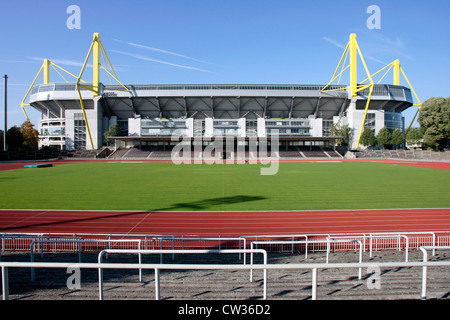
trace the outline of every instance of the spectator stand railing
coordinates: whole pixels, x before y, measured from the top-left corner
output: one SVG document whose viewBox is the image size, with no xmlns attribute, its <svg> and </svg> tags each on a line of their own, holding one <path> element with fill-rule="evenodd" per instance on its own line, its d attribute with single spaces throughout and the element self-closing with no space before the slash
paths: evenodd
<svg viewBox="0 0 450 320">
<path fill-rule="evenodd" d="M 120 239 L 111 240 L 99 239 L 60 239 L 58 240 L 34 240 L 30 245 L 30 261 L 34 263 L 34 248 L 36 244 L 40 244 L 41 254 L 41 257 L 43 257 L 44 248 L 41 244 L 73 244 L 73 248 L 76 249 L 75 244 L 77 244 L 78 254 L 78 262 L 81 263 L 82 255 L 82 244 L 104 244 L 102 249 L 111 248 L 111 244 L 114 244 L 115 247 L 120 248 L 120 244 L 128 245 L 127 249 L 129 249 L 131 243 L 136 243 L 136 249 L 140 249 L 142 240 L 138 240 L 130 239 L 132 240 Z M 31 268 L 31 280 L 34 281 L 35 279 L 35 272 L 34 268 Z M 98 251 L 98 245 L 95 251 L 99 252 Z"/>
<path fill-rule="evenodd" d="M 263 265 L 267 265 L 267 251 L 260 249 L 234 249 L 212 250 L 149 250 L 118 250 L 120 249 L 110 250 L 106 249 L 101 251 L 98 256 L 98 262 L 100 266 L 102 263 L 102 258 L 104 254 L 118 253 L 139 254 L 139 282 L 142 282 L 142 272 L 141 255 L 144 254 L 208 254 L 214 253 L 223 254 L 230 254 L 237 253 L 241 254 L 252 253 L 259 253 L 263 255 Z M 155 268 L 155 296 L 158 301 L 160 298 L 160 281 L 159 268 Z M 99 268 L 99 299 L 103 301 L 103 272 L 102 268 Z M 263 279 L 263 300 L 267 299 L 267 270 L 264 268 Z M 244 266 L 246 265 L 244 261 Z"/>
</svg>

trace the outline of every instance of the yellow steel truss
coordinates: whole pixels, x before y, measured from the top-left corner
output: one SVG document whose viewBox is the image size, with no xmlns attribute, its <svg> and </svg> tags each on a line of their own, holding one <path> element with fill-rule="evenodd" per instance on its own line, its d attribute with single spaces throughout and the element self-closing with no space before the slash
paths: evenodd
<svg viewBox="0 0 450 320">
<path fill-rule="evenodd" d="M 50 66 L 68 83 L 67 79 L 62 75 L 60 71 L 63 71 L 76 79 L 76 87 L 83 115 L 91 146 L 92 149 L 94 146 L 85 110 L 80 88 L 83 88 L 92 91 L 94 98 L 99 96 L 100 88 L 100 68 L 106 71 L 111 84 L 113 77 L 122 88 L 117 91 L 122 91 L 131 92 L 125 85 L 120 82 L 102 43 L 101 42 L 99 33 L 94 33 L 93 40 L 88 51 L 88 53 L 85 59 L 78 77 L 47 59 L 45 59 L 21 103 L 21 107 L 28 121 L 29 119 L 24 107 L 30 105 L 25 103 L 26 100 L 31 90 L 42 72 L 44 72 L 43 77 L 43 83 L 46 84 L 50 83 Z M 82 78 L 85 69 L 92 53 L 93 60 L 93 80 L 92 85 L 88 85 Z M 102 57 L 104 66 L 100 63 Z M 112 73 L 108 70 L 111 69 Z"/>
<path fill-rule="evenodd" d="M 415 120 L 416 117 L 422 105 L 421 101 L 415 91 L 413 87 L 405 73 L 398 59 L 397 59 L 392 62 L 388 64 L 384 67 L 373 74 L 371 76 L 372 78 L 381 72 L 387 69 L 387 70 L 377 83 L 377 84 L 381 82 L 381 81 L 387 74 L 390 70 L 393 70 L 393 84 L 396 85 L 400 85 L 400 74 L 402 74 L 413 94 L 417 102 L 413 104 L 413 106 L 417 106 L 418 108 L 408 128 L 409 129 Z M 366 78 L 363 82 L 363 83 L 368 80 Z"/>
<path fill-rule="evenodd" d="M 356 150 L 359 146 L 360 140 L 364 127 L 366 117 L 372 94 L 374 85 L 373 78 L 386 69 L 386 71 L 377 83 L 378 85 L 389 71 L 393 69 L 393 85 L 400 85 L 400 72 L 407 82 L 417 101 L 413 106 L 418 106 L 418 109 L 409 127 L 410 128 L 416 117 L 422 105 L 422 104 L 409 80 L 403 70 L 398 59 L 387 65 L 373 74 L 369 73 L 366 63 L 358 45 L 355 34 L 351 34 L 346 47 L 330 81 L 326 86 L 322 88 L 321 92 L 327 92 L 351 89 L 350 90 L 352 98 L 356 97 L 358 92 L 368 88 L 370 89 L 362 122 L 356 146 Z M 350 82 L 349 87 L 333 89 L 327 89 L 337 78 L 338 80 L 337 85 L 339 85 L 343 72 L 348 69 L 350 70 Z M 357 78 L 357 54 L 360 57 L 368 77 L 362 81 L 358 83 Z M 350 57 L 348 66 L 346 63 L 348 56 Z M 369 80 L 370 84 L 364 84 Z M 339 68 L 342 70 L 338 73 Z"/>
<path fill-rule="evenodd" d="M 361 126 L 361 129 L 358 138 L 356 148 L 358 148 L 366 117 L 372 95 L 374 84 L 358 44 L 356 40 L 356 34 L 350 34 L 349 40 L 340 60 L 330 81 L 327 85 L 322 88 L 321 92 L 329 92 L 333 91 L 346 90 L 349 88 L 351 93 L 352 98 L 356 98 L 358 92 L 370 88 L 369 93 Z M 343 72 L 349 68 L 350 76 L 350 84 L 347 88 L 327 89 L 337 78 L 339 85 Z M 362 62 L 366 73 L 369 78 L 365 79 L 370 81 L 370 84 L 358 84 L 357 77 L 357 62 L 358 54 Z M 349 64 L 345 66 L 348 57 L 349 55 Z M 337 73 L 340 67 L 341 71 Z"/>
<path fill-rule="evenodd" d="M 43 84 L 49 84 L 50 82 L 50 67 L 52 67 L 66 82 L 70 82 L 58 71 L 58 69 L 62 71 L 75 78 L 78 78 L 75 75 L 47 59 L 44 59 L 43 63 L 28 90 L 23 99 L 21 103 L 21 108 L 24 113 L 28 121 L 29 119 L 24 107 L 26 106 L 30 106 L 30 104 L 25 103 L 26 100 L 34 85 L 42 72 L 44 72 L 43 77 Z"/>
</svg>

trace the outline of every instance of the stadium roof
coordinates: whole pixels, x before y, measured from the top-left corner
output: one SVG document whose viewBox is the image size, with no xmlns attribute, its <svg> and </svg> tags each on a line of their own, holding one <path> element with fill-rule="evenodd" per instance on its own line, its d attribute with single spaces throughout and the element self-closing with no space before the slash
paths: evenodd
<svg viewBox="0 0 450 320">
<path fill-rule="evenodd" d="M 240 84 L 160 84 L 158 85 L 127 85 L 128 91 L 124 91 L 121 86 L 101 86 L 99 93 L 99 99 L 106 116 L 116 115 L 120 120 L 138 116 L 152 118 L 223 118 L 227 119 L 248 118 L 306 118 L 311 115 L 321 118 L 328 119 L 343 113 L 350 102 L 349 94 L 345 91 L 320 92 L 324 85 Z M 64 114 L 65 110 L 80 109 L 79 97 L 75 83 L 50 83 L 34 86 L 31 91 L 30 103 L 33 107 L 52 117 L 59 117 Z M 411 90 L 407 87 L 383 84 L 374 86 L 373 92 L 369 109 L 393 112 L 402 112 L 413 104 Z M 85 109 L 94 109 L 93 93 L 88 90 L 81 90 Z M 358 92 L 356 109 L 364 109 L 369 89 Z M 341 89 L 347 86 L 334 86 Z"/>
</svg>

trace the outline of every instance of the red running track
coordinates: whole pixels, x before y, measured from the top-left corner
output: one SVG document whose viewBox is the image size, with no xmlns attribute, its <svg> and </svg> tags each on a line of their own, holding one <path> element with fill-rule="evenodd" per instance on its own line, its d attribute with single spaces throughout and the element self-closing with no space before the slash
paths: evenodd
<svg viewBox="0 0 450 320">
<path fill-rule="evenodd" d="M 450 170 L 450 162 L 415 161 L 405 160 L 381 159 L 358 159 L 354 160 L 350 159 L 325 159 L 321 160 L 295 159 L 282 159 L 278 162 L 372 162 L 385 163 L 395 165 L 402 165 L 437 169 Z M 0 162 L 0 171 L 20 169 L 24 169 L 24 165 L 41 164 L 51 164 L 56 165 L 80 162 L 123 162 L 123 160 L 111 160 L 109 159 L 105 160 L 101 159 L 95 160 L 80 160 L 77 159 L 73 160 L 62 160 L 40 161 L 31 161 L 9 162 Z M 171 160 L 126 160 L 126 162 L 144 162 L 149 163 L 166 162 L 171 162 Z"/>
<path fill-rule="evenodd" d="M 49 233 L 81 233 L 104 234 L 165 234 L 188 235 L 249 235 L 278 234 L 320 234 L 386 232 L 443 231 L 450 231 L 450 208 L 442 209 L 401 209 L 379 210 L 338 210 L 316 211 L 234 212 L 144 212 L 118 211 L 65 211 L 43 210 L 0 210 L 0 232 L 18 233 L 26 232 Z"/>
<path fill-rule="evenodd" d="M 341 233 L 396 232 L 429 231 L 450 231 L 450 208 L 443 209 L 412 209 L 303 211 L 249 212 L 153 212 L 109 211 L 63 211 L 41 210 L 0 210 L 0 232 L 74 233 L 111 234 L 153 234 L 202 235 L 249 235 L 278 234 L 318 234 Z M 403 161 L 399 160 L 338 160 L 342 161 L 370 161 L 401 165 L 417 166 L 437 169 L 450 170 L 450 162 Z M 0 170 L 18 169 L 33 162 L 0 163 Z M 56 165 L 81 161 L 79 160 L 61 160 L 48 162 Z M 316 162 L 316 160 L 288 160 L 282 162 Z"/>
</svg>

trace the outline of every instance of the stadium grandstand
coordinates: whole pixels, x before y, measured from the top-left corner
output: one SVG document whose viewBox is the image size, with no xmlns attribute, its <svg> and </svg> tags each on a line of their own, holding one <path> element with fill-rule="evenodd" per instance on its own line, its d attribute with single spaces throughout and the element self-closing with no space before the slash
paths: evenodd
<svg viewBox="0 0 450 320">
<path fill-rule="evenodd" d="M 50 82 L 50 67 L 56 70 L 65 70 L 46 59 L 22 102 L 22 109 L 27 117 L 24 106 L 31 106 L 43 114 L 38 124 L 39 138 L 39 147 L 50 147 L 59 150 L 99 150 L 106 145 L 105 133 L 111 125 L 119 125 L 121 134 L 110 138 L 115 141 L 115 149 L 135 147 L 133 151 L 122 151 L 114 156 L 128 152 L 128 157 L 167 157 L 168 153 L 178 141 L 173 141 L 174 132 L 192 144 L 201 143 L 205 146 L 211 143 L 218 137 L 232 138 L 248 150 L 249 139 L 270 139 L 275 132 L 279 134 L 280 157 L 319 157 L 332 158 L 342 156 L 335 152 L 336 139 L 331 130 L 332 124 L 349 125 L 351 129 L 350 148 L 357 149 L 362 127 L 370 127 L 376 133 L 382 128 L 405 130 L 405 122 L 401 112 L 414 105 L 413 96 L 415 90 L 399 85 L 400 72 L 404 73 L 397 59 L 385 68 L 393 69 L 393 84 L 374 84 L 371 78 L 377 74 L 368 74 L 368 79 L 361 81 L 356 80 L 358 54 L 366 70 L 366 66 L 356 41 L 356 35 L 352 34 L 336 71 L 328 84 L 305 85 L 299 84 L 139 84 L 123 85 L 118 79 L 100 39 L 100 35 L 96 33 L 80 75 L 75 82 Z M 91 55 L 93 59 L 93 83 L 86 83 L 81 79 L 87 62 Z M 118 81 L 118 85 L 105 85 L 99 81 L 101 68 Z M 333 83 L 346 69 L 350 69 L 350 85 L 343 85 Z M 233 157 L 236 147 L 231 150 L 219 150 L 224 156 Z M 44 80 L 42 84 L 35 84 L 42 71 Z M 344 67 L 348 56 L 349 66 Z"/>
</svg>

